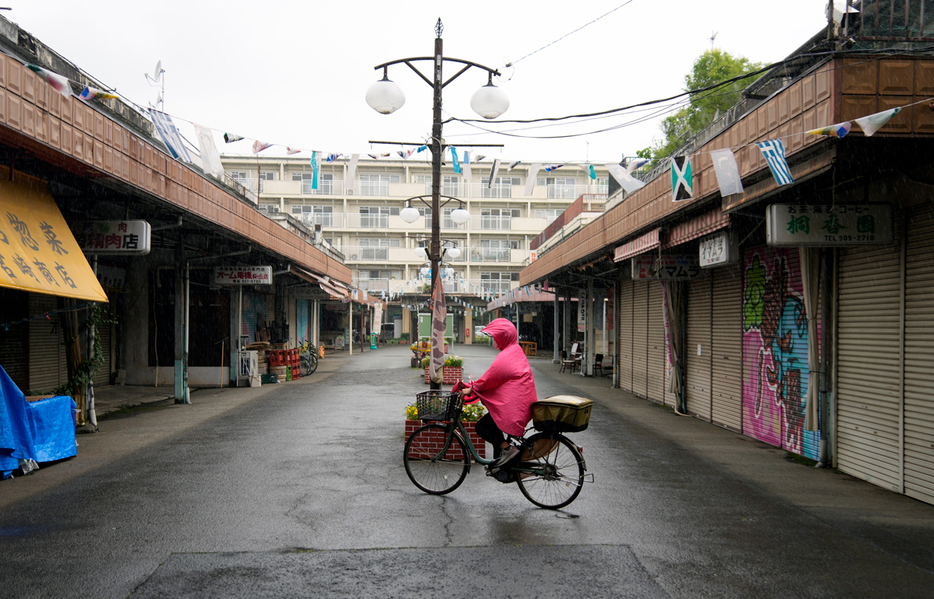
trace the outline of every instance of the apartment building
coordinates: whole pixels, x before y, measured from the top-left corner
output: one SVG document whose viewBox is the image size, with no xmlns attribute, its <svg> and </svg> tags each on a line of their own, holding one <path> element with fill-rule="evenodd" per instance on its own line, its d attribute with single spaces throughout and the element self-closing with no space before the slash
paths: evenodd
<svg viewBox="0 0 934 599">
<path fill-rule="evenodd" d="M 408 305 L 430 285 L 426 259 L 415 250 L 430 243 L 432 174 L 429 152 L 426 159 L 360 159 L 351 182 L 348 155 L 320 163 L 315 174 L 307 152 L 294 157 L 223 157 L 226 173 L 256 195 L 258 209 L 270 213 L 285 213 L 320 231 L 323 239 L 340 252 L 352 273 L 352 286 L 390 300 L 389 312 L 383 322 L 403 321 L 402 331 L 409 331 Z M 441 237 L 444 248 L 456 247 L 461 251 L 455 259 L 447 255 L 442 263 L 445 291 L 457 306 L 486 306 L 486 299 L 519 286 L 519 271 L 530 262 L 530 243 L 577 199 L 584 196 L 601 210 L 609 188 L 606 169 L 595 166 L 596 180 L 575 164 L 548 171 L 541 168 L 529 195 L 525 193 L 531 166 L 522 164 L 510 170 L 503 164 L 491 186 L 489 177 L 492 160 L 472 164 L 472 177 L 467 179 L 449 164 L 442 169 L 441 196 Z M 413 224 L 403 221 L 399 212 L 409 204 L 421 214 Z M 451 211 L 462 207 L 470 213 L 470 221 L 459 225 L 451 219 Z M 459 339 L 464 339 L 464 326 L 461 321 Z"/>
</svg>

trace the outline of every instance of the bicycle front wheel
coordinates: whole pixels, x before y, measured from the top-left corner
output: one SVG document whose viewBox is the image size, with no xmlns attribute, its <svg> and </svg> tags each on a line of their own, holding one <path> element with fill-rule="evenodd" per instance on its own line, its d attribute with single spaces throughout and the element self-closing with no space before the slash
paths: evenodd
<svg viewBox="0 0 934 599">
<path fill-rule="evenodd" d="M 420 489 L 426 493 L 440 495 L 452 492 L 462 483 L 469 471 L 470 457 L 460 436 L 450 432 L 451 438 L 447 450 L 441 453 L 450 431 L 444 425 L 430 424 L 417 429 L 406 442 L 404 457 L 405 470 L 411 481 Z"/>
<path fill-rule="evenodd" d="M 303 371 L 303 376 L 307 376 L 315 372 L 318 366 L 318 357 L 316 353 L 312 352 L 309 354 L 308 367 L 308 374 L 306 375 Z"/>
<path fill-rule="evenodd" d="M 518 464 L 515 468 L 518 475 L 517 483 L 524 496 L 535 505 L 548 509 L 559 509 L 568 505 L 576 499 L 582 488 L 585 470 L 583 457 L 577 447 L 568 439 L 561 434 L 539 433 L 530 438 Z"/>
</svg>

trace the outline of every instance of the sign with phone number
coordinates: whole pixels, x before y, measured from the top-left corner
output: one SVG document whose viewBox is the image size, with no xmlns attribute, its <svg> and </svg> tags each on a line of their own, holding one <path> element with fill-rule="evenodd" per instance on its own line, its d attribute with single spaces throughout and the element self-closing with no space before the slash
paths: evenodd
<svg viewBox="0 0 934 599">
<path fill-rule="evenodd" d="M 769 246 L 842 246 L 865 245 L 886 245 L 893 243 L 893 214 L 891 205 L 881 204 L 843 205 L 816 205 L 774 204 L 769 206 L 766 214 L 767 242 Z"/>
</svg>

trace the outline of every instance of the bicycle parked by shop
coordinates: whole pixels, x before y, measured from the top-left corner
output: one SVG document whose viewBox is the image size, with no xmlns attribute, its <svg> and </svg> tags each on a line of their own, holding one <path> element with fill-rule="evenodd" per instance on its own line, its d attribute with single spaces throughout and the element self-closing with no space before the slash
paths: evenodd
<svg viewBox="0 0 934 599">
<path fill-rule="evenodd" d="M 557 396 L 533 403 L 533 423 L 521 440 L 521 453 L 518 460 L 492 475 L 502 482 L 515 482 L 524 496 L 535 505 L 548 509 L 559 509 L 572 503 L 580 493 L 584 482 L 594 482 L 593 474 L 585 474 L 587 468 L 581 448 L 561 433 L 582 431 L 588 427 L 592 401 L 574 396 Z M 437 495 L 450 493 L 460 486 L 469 472 L 472 460 L 485 467 L 493 461 L 480 457 L 468 434 L 461 418 L 464 396 L 456 387 L 453 391 L 431 390 L 417 394 L 416 405 L 419 419 L 428 423 L 414 431 L 405 444 L 404 465 L 409 479 L 424 492 Z"/>
<path fill-rule="evenodd" d="M 317 349 L 314 345 L 310 345 L 310 341 L 306 340 L 303 344 L 299 346 L 299 364 L 301 376 L 309 376 L 315 372 L 318 366 L 318 358 Z"/>
</svg>

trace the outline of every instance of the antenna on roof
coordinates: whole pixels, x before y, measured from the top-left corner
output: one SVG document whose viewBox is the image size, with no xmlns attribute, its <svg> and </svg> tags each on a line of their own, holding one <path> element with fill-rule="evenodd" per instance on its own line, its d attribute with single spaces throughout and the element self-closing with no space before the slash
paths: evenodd
<svg viewBox="0 0 934 599">
<path fill-rule="evenodd" d="M 148 73 L 144 74 L 151 87 L 158 85 L 160 87 L 160 91 L 157 97 L 155 107 L 164 110 L 164 75 L 165 71 L 162 67 L 161 60 L 158 60 L 155 66 L 152 77 Z"/>
<path fill-rule="evenodd" d="M 715 40 L 718 34 L 718 32 L 714 31 L 711 36 L 710 38 L 711 44 L 711 49 L 713 49 L 714 48 Z"/>
</svg>

